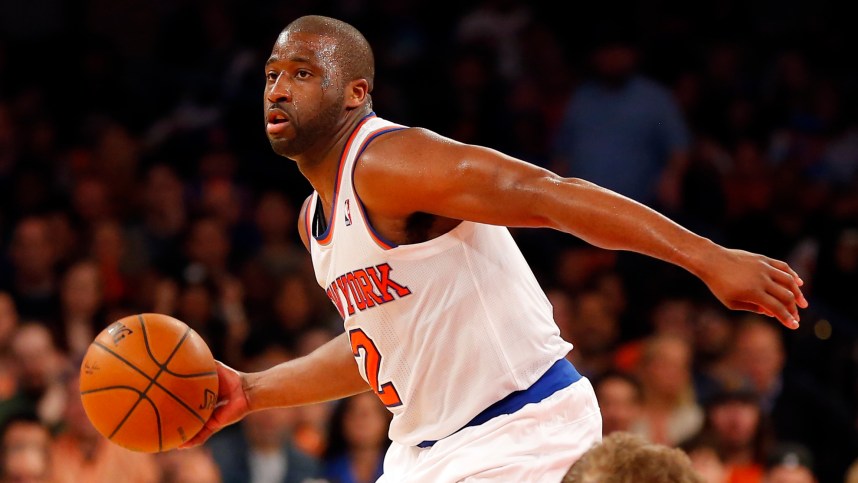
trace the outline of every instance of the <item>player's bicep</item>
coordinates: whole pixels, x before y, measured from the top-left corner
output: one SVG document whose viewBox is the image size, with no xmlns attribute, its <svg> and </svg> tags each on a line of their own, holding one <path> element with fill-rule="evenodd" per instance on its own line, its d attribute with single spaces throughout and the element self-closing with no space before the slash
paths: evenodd
<svg viewBox="0 0 858 483">
<path fill-rule="evenodd" d="M 394 217 L 404 217 L 416 212 L 428 213 L 443 217 L 507 226 L 547 226 L 546 205 L 557 198 L 556 187 L 562 178 L 547 170 L 488 148 L 459 143 L 422 129 L 411 129 L 400 134 L 382 137 L 364 155 L 355 172 L 355 184 L 364 202 L 372 211 Z"/>
<path fill-rule="evenodd" d="M 545 211 L 546 203 L 550 202 L 550 194 L 560 178 L 553 173 L 537 166 L 484 147 L 463 145 L 451 149 L 451 164 L 435 173 L 434 188 L 425 201 L 430 205 L 425 208 L 436 215 L 508 226 L 545 226 L 548 222 Z"/>
<path fill-rule="evenodd" d="M 419 210 L 446 217 L 507 226 L 546 226 L 550 223 L 547 216 L 552 194 L 561 178 L 548 170 L 485 147 L 461 144 L 442 145 L 437 151 L 427 150 L 432 168 L 427 171 L 418 190 L 422 195 L 418 199 L 422 204 Z"/>
</svg>

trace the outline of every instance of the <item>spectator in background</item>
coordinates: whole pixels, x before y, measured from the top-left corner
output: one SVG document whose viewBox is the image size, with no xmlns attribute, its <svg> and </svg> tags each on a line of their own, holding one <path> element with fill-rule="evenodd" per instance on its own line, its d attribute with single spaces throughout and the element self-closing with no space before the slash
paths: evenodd
<svg viewBox="0 0 858 483">
<path fill-rule="evenodd" d="M 17 389 L 17 383 L 16 364 L 11 353 L 11 342 L 19 322 L 14 300 L 7 292 L 0 291 L 0 408 L 2 408 L 5 401 L 14 396 Z"/>
<path fill-rule="evenodd" d="M 244 286 L 247 300 L 248 316 L 253 320 L 261 321 L 273 319 L 272 302 L 276 295 L 281 278 L 300 271 L 310 277 L 312 272 L 312 266 L 306 255 L 306 250 L 300 245 L 300 239 L 296 230 L 296 209 L 289 198 L 278 190 L 266 190 L 258 196 L 253 214 L 254 226 L 252 230 L 255 248 L 252 254 L 239 268 L 239 275 Z"/>
<path fill-rule="evenodd" d="M 791 443 L 782 443 L 772 451 L 767 462 L 763 483 L 817 483 L 817 478 L 813 470 L 814 460 L 809 450 L 801 444 Z M 834 482 L 847 481 L 842 479 L 833 480 L 822 479 L 823 482 L 830 481 Z"/>
<path fill-rule="evenodd" d="M 729 483 L 729 472 L 718 452 L 716 443 L 708 437 L 701 437 L 688 439 L 678 447 L 688 455 L 692 466 L 697 473 L 701 476 L 706 483 Z"/>
<path fill-rule="evenodd" d="M 111 442 L 100 434 L 92 425 L 86 415 L 79 393 L 79 376 L 76 370 L 66 383 L 64 388 L 67 396 L 62 428 L 54 440 L 51 449 L 54 483 L 107 482 L 142 483 L 159 483 L 160 470 L 153 454 L 133 452 Z"/>
<path fill-rule="evenodd" d="M 648 315 L 649 329 L 645 337 L 630 340 L 618 345 L 615 352 L 615 362 L 619 369 L 626 371 L 636 370 L 640 361 L 642 351 L 648 337 L 665 335 L 678 338 L 690 343 L 693 352 L 693 336 L 694 318 L 696 314 L 696 308 L 694 303 L 690 298 L 680 295 L 663 295 L 660 299 L 653 301 Z"/>
<path fill-rule="evenodd" d="M 568 341 L 574 341 L 575 350 L 570 352 L 567 356 L 581 374 L 595 379 L 614 368 L 614 351 L 618 346 L 620 334 L 618 314 L 614 311 L 609 296 L 597 289 L 587 289 L 577 294 L 572 302 L 574 316 L 574 320 L 568 327 Z"/>
<path fill-rule="evenodd" d="M 230 242 L 230 255 L 232 260 L 239 263 L 245 260 L 254 248 L 255 242 L 253 235 L 254 231 L 254 225 L 246 212 L 249 195 L 246 189 L 230 177 L 223 174 L 216 174 L 201 181 L 196 206 L 197 213 L 215 218 L 223 225 Z"/>
<path fill-rule="evenodd" d="M 650 443 L 641 436 L 625 432 L 614 432 L 595 445 L 571 465 L 561 483 L 589 483 L 593 482 L 618 483 L 660 482 L 665 483 L 703 483 L 702 479 L 692 467 L 688 456 L 680 450 L 665 445 Z"/>
<path fill-rule="evenodd" d="M 699 401 L 706 401 L 711 394 L 719 388 L 721 380 L 729 374 L 735 375 L 730 363 L 729 354 L 734 344 L 735 323 L 732 317 L 714 303 L 702 303 L 699 308 L 693 327 L 693 347 L 695 358 L 693 363 L 694 371 L 695 390 Z"/>
<path fill-rule="evenodd" d="M 841 399 L 833 396 L 807 373 L 786 365 L 786 351 L 781 333 L 760 316 L 750 315 L 743 317 L 736 334 L 736 344 L 731 356 L 737 372 L 747 379 L 760 397 L 761 406 L 765 415 L 771 419 L 777 441 L 799 441 L 806 446 L 814 460 L 819 464 L 818 477 L 824 481 L 841 481 L 849 464 L 858 452 L 854 419 Z"/>
<path fill-rule="evenodd" d="M 274 311 L 274 326 L 268 328 L 272 337 L 276 337 L 286 346 L 294 349 L 302 334 L 307 331 L 320 326 L 325 327 L 334 319 L 326 317 L 332 313 L 327 311 L 333 307 L 329 300 L 322 306 L 319 294 L 325 294 L 309 284 L 311 280 L 299 272 L 287 274 L 281 278 L 273 301 Z"/>
<path fill-rule="evenodd" d="M 184 261 L 179 278 L 189 282 L 196 282 L 203 279 L 208 279 L 216 281 L 224 277 L 228 277 L 232 268 L 231 259 L 231 241 L 226 227 L 220 219 L 211 215 L 203 215 L 189 222 L 187 233 L 184 239 Z"/>
<path fill-rule="evenodd" d="M 485 47 L 491 54 L 501 76 L 506 81 L 512 81 L 520 76 L 523 62 L 522 34 L 533 22 L 532 8 L 525 2 L 518 0 L 482 0 L 458 19 L 455 34 L 456 41 L 461 45 L 479 45 Z"/>
<path fill-rule="evenodd" d="M 453 100 L 448 106 L 450 112 L 444 112 L 442 117 L 438 120 L 440 130 L 446 135 L 463 142 L 493 146 L 499 146 L 503 141 L 501 126 L 505 117 L 502 105 L 497 102 L 504 88 L 503 84 L 497 75 L 496 59 L 490 50 L 482 45 L 467 45 L 453 53 L 448 60 L 451 64 L 446 71 L 449 78 L 449 92 L 442 94 Z"/>
<path fill-rule="evenodd" d="M 213 436 L 206 444 L 218 466 L 224 483 L 301 483 L 306 479 L 319 477 L 321 472 L 320 464 L 317 459 L 296 448 L 292 438 L 297 416 L 297 408 L 280 408 L 269 411 L 253 413 L 239 423 L 227 428 Z M 275 351 L 267 351 L 250 360 L 247 366 L 249 370 L 261 370 L 289 360 Z"/>
<path fill-rule="evenodd" d="M 239 281 L 228 276 L 217 280 L 208 279 L 192 280 L 176 284 L 173 280 L 165 279 L 159 282 L 160 302 L 157 306 L 157 312 L 173 314 L 203 336 L 216 359 L 223 362 L 241 363 L 241 347 L 248 335 L 248 321 L 244 311 L 243 289 Z"/>
<path fill-rule="evenodd" d="M 327 447 L 324 458 L 324 475 L 333 483 L 372 483 L 382 476 L 384 455 L 390 443 L 386 433 L 392 416 L 371 392 L 365 392 L 340 401 L 332 415 Z"/>
<path fill-rule="evenodd" d="M 211 453 L 206 448 L 195 448 L 187 451 L 170 451 L 156 455 L 162 475 L 160 483 L 222 483 L 219 469 Z"/>
<path fill-rule="evenodd" d="M 773 441 L 771 431 L 762 412 L 755 392 L 750 387 L 742 386 L 738 380 L 735 384 L 725 383 L 720 390 L 710 396 L 705 405 L 705 423 L 700 432 L 690 439 L 695 440 L 705 439 L 716 452 L 725 470 L 727 481 L 731 483 L 761 483 L 767 455 Z M 682 442 L 679 447 L 700 447 L 699 443 L 690 443 Z"/>
<path fill-rule="evenodd" d="M 0 354 L 4 353 L 8 350 L 11 337 L 15 330 L 18 324 L 18 314 L 15 301 L 9 293 L 4 291 L 0 291 Z"/>
<path fill-rule="evenodd" d="M 818 248 L 818 254 L 815 262 L 818 279 L 814 286 L 816 295 L 838 313 L 852 321 L 858 320 L 858 297 L 855 297 L 855 288 L 858 284 L 858 216 L 855 216 L 852 222 L 844 222 L 843 226 L 833 231 Z"/>
<path fill-rule="evenodd" d="M 632 430 L 652 442 L 674 446 L 699 431 L 703 422 L 703 410 L 697 403 L 691 376 L 692 350 L 688 341 L 674 335 L 659 335 L 648 337 L 642 349 L 638 374 L 643 390 L 642 417 Z"/>
<path fill-rule="evenodd" d="M 136 253 L 135 256 L 142 258 L 143 262 L 153 265 L 165 273 L 181 257 L 181 238 L 187 222 L 188 215 L 185 200 L 185 187 L 181 178 L 174 168 L 168 163 L 154 163 L 146 169 L 140 188 L 140 221 L 133 231 L 133 236 L 144 249 L 141 253 Z"/>
<path fill-rule="evenodd" d="M 10 416 L 0 427 L 0 473 L 0 483 L 53 483 L 50 478 L 51 470 L 50 448 L 51 436 L 47 427 L 41 423 L 37 415 L 30 412 L 24 412 Z"/>
<path fill-rule="evenodd" d="M 92 235 L 90 257 L 97 263 L 102 283 L 102 296 L 107 306 L 120 303 L 127 299 L 131 290 L 131 285 L 143 270 L 144 266 L 136 257 L 137 250 L 132 245 L 121 223 L 117 220 L 106 220 L 98 223 L 91 230 Z"/>
<path fill-rule="evenodd" d="M 40 216 L 28 216 L 23 218 L 16 224 L 9 247 L 8 255 L 11 262 L 11 273 L 3 273 L 3 288 L 10 293 L 15 300 L 20 317 L 24 319 L 48 320 L 58 314 L 58 282 L 55 264 L 56 259 L 48 221 Z"/>
<path fill-rule="evenodd" d="M 116 201 L 111 199 L 111 192 L 107 181 L 96 175 L 91 174 L 82 176 L 76 180 L 71 190 L 71 206 L 77 219 L 84 227 L 91 228 L 101 222 L 115 218 Z"/>
<path fill-rule="evenodd" d="M 63 378 L 67 372 L 67 364 L 65 356 L 55 345 L 51 332 L 45 325 L 35 322 L 21 323 L 12 336 L 11 345 L 11 364 L 16 377 L 15 385 L 16 391 L 10 398 L 0 401 L 0 424 L 11 414 L 18 412 L 35 412 L 42 422 L 53 428 L 59 425 L 65 401 L 65 395 Z"/>
<path fill-rule="evenodd" d="M 257 255 L 257 260 L 277 277 L 303 267 L 306 262 L 306 253 L 299 246 L 300 239 L 296 231 L 296 209 L 290 200 L 282 193 L 278 191 L 266 191 L 260 195 L 254 214 L 255 230 L 259 236 Z"/>
<path fill-rule="evenodd" d="M 61 314 L 60 323 L 56 334 L 59 348 L 65 352 L 72 360 L 82 357 L 97 334 L 106 326 L 105 311 L 102 295 L 103 286 L 98 267 L 94 262 L 87 260 L 81 260 L 72 265 L 64 272 L 60 286 Z"/>
<path fill-rule="evenodd" d="M 618 431 L 631 432 L 633 427 L 640 422 L 642 415 L 642 388 L 639 382 L 631 375 L 617 371 L 610 371 L 595 380 L 594 387 L 603 419 L 602 428 L 605 436 Z"/>
<path fill-rule="evenodd" d="M 72 214 L 64 206 L 55 206 L 48 210 L 43 214 L 50 228 L 51 239 L 54 250 L 55 258 L 57 266 L 64 267 L 83 255 L 83 250 L 87 248 L 86 244 L 85 233 L 83 233 L 80 226 L 73 218 Z"/>
<path fill-rule="evenodd" d="M 592 76 L 576 88 L 567 104 L 564 119 L 555 134 L 553 152 L 555 171 L 562 175 L 582 178 L 669 213 L 675 213 L 679 207 L 681 179 L 687 166 L 690 137 L 682 112 L 669 90 L 639 72 L 639 47 L 625 33 L 616 35 L 605 34 L 591 51 Z M 613 27 L 605 31 L 617 30 L 623 27 Z"/>
</svg>

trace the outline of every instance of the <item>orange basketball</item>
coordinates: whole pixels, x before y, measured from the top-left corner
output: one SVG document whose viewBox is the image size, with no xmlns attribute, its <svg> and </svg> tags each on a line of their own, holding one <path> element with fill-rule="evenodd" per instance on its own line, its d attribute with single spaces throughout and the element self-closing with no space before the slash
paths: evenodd
<svg viewBox="0 0 858 483">
<path fill-rule="evenodd" d="M 122 318 L 103 330 L 93 341 L 84 357 L 80 371 L 80 395 L 88 418 L 100 433 L 114 443 L 134 451 L 153 453 L 171 450 L 192 437 L 199 431 L 214 409 L 218 392 L 218 381 L 215 361 L 209 347 L 198 333 L 179 320 L 162 314 L 148 313 Z"/>
</svg>

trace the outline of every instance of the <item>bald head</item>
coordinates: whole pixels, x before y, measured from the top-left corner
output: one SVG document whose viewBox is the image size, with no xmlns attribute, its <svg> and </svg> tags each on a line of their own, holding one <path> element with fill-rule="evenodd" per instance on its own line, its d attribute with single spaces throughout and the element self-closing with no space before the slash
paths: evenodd
<svg viewBox="0 0 858 483">
<path fill-rule="evenodd" d="M 330 47 L 330 51 L 318 52 L 320 57 L 330 57 L 324 60 L 332 62 L 334 68 L 342 77 L 344 82 L 362 78 L 367 80 L 369 93 L 373 90 L 374 76 L 374 59 L 371 47 L 365 37 L 353 26 L 345 22 L 329 17 L 311 15 L 301 17 L 288 24 L 281 34 L 300 33 L 317 35 L 328 40 L 322 44 Z"/>
</svg>

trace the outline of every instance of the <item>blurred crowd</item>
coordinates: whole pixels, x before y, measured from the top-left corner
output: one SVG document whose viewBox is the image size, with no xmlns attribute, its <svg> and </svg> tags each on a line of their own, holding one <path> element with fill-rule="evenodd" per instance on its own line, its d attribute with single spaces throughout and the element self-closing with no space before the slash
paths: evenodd
<svg viewBox="0 0 858 483">
<path fill-rule="evenodd" d="M 858 482 L 858 63 L 850 60 L 858 32 L 836 2 L 637 1 L 561 8 L 522 0 L 473 0 L 451 4 L 414 0 L 240 1 L 168 0 L 0 0 L 0 482 L 370 482 L 380 474 L 389 415 L 371 393 L 328 404 L 259 413 L 219 434 L 201 449 L 153 455 L 127 452 L 101 438 L 87 422 L 77 391 L 77 370 L 90 341 L 114 319 L 141 312 L 162 312 L 183 320 L 203 335 L 218 359 L 241 370 L 258 370 L 308 353 L 343 330 L 337 312 L 317 285 L 296 229 L 296 211 L 311 189 L 291 161 L 273 155 L 264 136 L 262 106 L 263 64 L 279 31 L 299 14 L 326 14 L 352 22 L 374 45 L 378 72 L 373 104 L 379 116 L 408 125 L 427 127 L 463 142 L 486 145 L 568 176 L 586 178 L 657 209 L 685 226 L 719 243 L 788 261 L 802 277 L 810 308 L 801 312 L 801 327 L 793 332 L 760 315 L 727 311 L 693 275 L 654 259 L 593 248 L 572 236 L 540 229 L 512 230 L 554 306 L 562 335 L 576 346 L 568 358 L 595 383 L 607 433 L 626 430 L 687 452 L 707 482 Z"/>
</svg>

